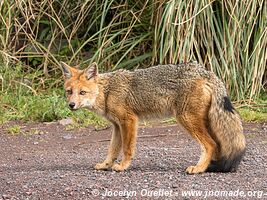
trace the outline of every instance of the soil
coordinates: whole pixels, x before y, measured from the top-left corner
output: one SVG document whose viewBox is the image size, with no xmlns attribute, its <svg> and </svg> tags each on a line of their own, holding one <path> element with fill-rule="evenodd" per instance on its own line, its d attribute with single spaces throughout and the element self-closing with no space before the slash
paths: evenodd
<svg viewBox="0 0 267 200">
<path fill-rule="evenodd" d="M 246 154 L 237 172 L 231 173 L 208 173 L 189 175 L 185 173 L 186 167 L 197 163 L 200 153 L 200 149 L 197 143 L 181 128 L 173 125 L 165 125 L 145 127 L 140 127 L 138 133 L 138 141 L 136 155 L 130 168 L 124 172 L 102 171 L 97 171 L 93 168 L 96 163 L 104 160 L 106 155 L 112 128 L 97 131 L 92 127 L 76 130 L 68 130 L 57 122 L 51 123 L 33 123 L 11 122 L 0 126 L 0 199 L 68 199 L 72 200 L 79 199 L 172 199 L 267 199 L 267 123 L 244 123 L 244 130 L 247 140 L 247 149 Z M 7 128 L 12 126 L 17 123 L 21 128 L 22 134 L 14 135 L 8 133 Z"/>
</svg>

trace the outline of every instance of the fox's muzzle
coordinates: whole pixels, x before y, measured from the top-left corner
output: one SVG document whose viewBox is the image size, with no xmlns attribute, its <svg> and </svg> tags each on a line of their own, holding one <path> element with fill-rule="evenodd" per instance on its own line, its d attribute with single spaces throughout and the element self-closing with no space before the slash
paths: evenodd
<svg viewBox="0 0 267 200">
<path fill-rule="evenodd" d="M 74 110 L 75 106 L 75 103 L 74 102 L 70 102 L 69 105 L 70 109 L 73 110 Z"/>
</svg>

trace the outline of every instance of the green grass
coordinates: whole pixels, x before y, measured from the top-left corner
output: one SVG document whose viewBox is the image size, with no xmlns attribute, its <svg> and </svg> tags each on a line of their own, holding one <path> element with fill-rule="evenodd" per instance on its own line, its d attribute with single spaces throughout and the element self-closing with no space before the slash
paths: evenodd
<svg viewBox="0 0 267 200">
<path fill-rule="evenodd" d="M 21 132 L 21 127 L 18 125 L 14 125 L 12 126 L 11 126 L 7 128 L 7 132 L 12 135 L 19 135 Z"/>
<path fill-rule="evenodd" d="M 249 108 L 242 108 L 238 109 L 238 110 L 241 116 L 242 120 L 246 121 L 247 122 L 266 122 L 267 120 L 267 112 L 256 111 Z"/>
<path fill-rule="evenodd" d="M 243 102 L 241 105 L 237 106 L 237 109 L 241 116 L 241 117 L 244 121 L 253 122 L 260 122 L 267 121 L 267 95 L 266 93 L 262 93 L 258 99 L 252 102 Z"/>
<path fill-rule="evenodd" d="M 57 120 L 70 115 L 70 111 L 67 110 L 63 99 L 60 94 L 55 91 L 47 94 L 42 94 L 34 96 L 35 95 L 17 95 L 13 93 L 9 94 L 0 94 L 2 97 L 1 102 L 2 106 L 1 113 L 2 118 L 9 120 L 15 120 L 38 121 L 50 121 Z"/>
<path fill-rule="evenodd" d="M 13 93 L 7 94 L 0 93 L 2 97 L 0 100 L 1 107 L 0 116 L 0 122 L 4 122 L 12 120 L 33 121 L 44 122 L 48 122 L 55 121 L 66 118 L 73 118 L 74 123 L 72 125 L 68 125 L 67 129 L 74 128 L 78 128 L 87 126 L 91 124 L 98 126 L 104 126 L 108 123 L 105 120 L 95 114 L 84 109 L 79 110 L 75 112 L 69 110 L 64 97 L 63 90 L 56 89 L 51 91 L 51 92 L 39 94 L 35 96 L 33 95 L 17 95 Z M 13 132 L 17 129 L 12 129 L 11 132 Z"/>
<path fill-rule="evenodd" d="M 17 125 L 11 125 L 13 126 L 8 126 L 10 127 L 6 128 L 7 133 L 14 136 L 18 135 L 22 135 L 28 137 L 33 136 L 31 135 L 42 134 L 42 131 L 41 131 L 37 129 L 23 130 L 23 128 L 21 126 Z"/>
</svg>

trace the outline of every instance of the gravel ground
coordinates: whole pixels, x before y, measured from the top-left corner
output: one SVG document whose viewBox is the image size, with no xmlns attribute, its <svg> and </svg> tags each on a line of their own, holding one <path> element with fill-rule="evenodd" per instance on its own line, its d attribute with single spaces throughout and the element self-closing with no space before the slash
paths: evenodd
<svg viewBox="0 0 267 200">
<path fill-rule="evenodd" d="M 93 169 L 94 165 L 105 158 L 111 131 L 111 127 L 105 130 L 97 131 L 92 127 L 68 132 L 60 123 L 40 124 L 27 124 L 19 122 L 11 122 L 0 127 L 0 199 L 68 199 L 72 200 L 77 199 L 122 199 L 242 199 L 267 199 L 267 123 L 244 123 L 244 130 L 247 140 L 247 150 L 246 155 L 237 172 L 233 173 L 206 173 L 194 175 L 188 175 L 184 172 L 186 167 L 197 162 L 200 154 L 200 148 L 194 140 L 180 128 L 175 125 L 146 127 L 139 128 L 139 134 L 136 156 L 130 168 L 126 172 L 97 171 Z M 6 128 L 19 123 L 24 134 L 13 136 L 7 133 Z"/>
</svg>

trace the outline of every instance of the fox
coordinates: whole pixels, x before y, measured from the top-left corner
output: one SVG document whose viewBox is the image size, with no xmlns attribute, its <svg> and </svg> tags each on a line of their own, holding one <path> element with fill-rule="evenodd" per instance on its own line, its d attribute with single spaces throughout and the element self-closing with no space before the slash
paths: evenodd
<svg viewBox="0 0 267 200">
<path fill-rule="evenodd" d="M 90 64 L 86 69 L 82 70 L 70 66 L 63 62 L 60 63 L 64 76 L 64 87 L 69 108 L 74 111 L 81 108 L 85 108 L 106 118 L 113 126 L 113 130 L 106 159 L 102 162 L 96 164 L 94 168 L 97 170 L 106 170 L 110 169 L 118 172 L 128 169 L 134 159 L 137 138 L 138 120 L 143 119 L 174 117 L 181 126 L 199 143 L 201 151 L 199 160 L 196 165 L 193 165 L 186 168 L 186 173 L 190 174 L 194 174 L 206 172 L 232 172 L 236 171 L 245 153 L 246 143 L 241 118 L 231 102 L 224 84 L 212 71 L 206 70 L 204 66 L 196 62 L 190 62 L 178 64 L 174 64 L 158 65 L 143 69 L 129 70 L 118 70 L 111 72 L 99 73 L 97 63 Z M 123 153 L 122 159 L 119 163 L 115 162 L 122 151 Z"/>
</svg>

